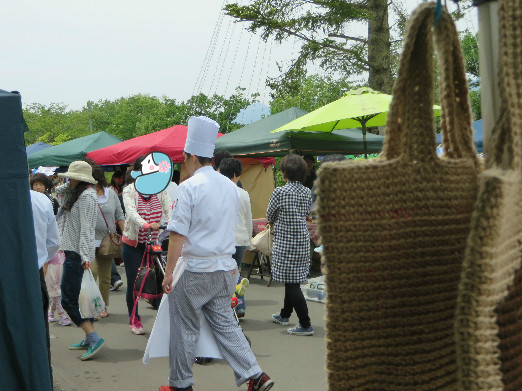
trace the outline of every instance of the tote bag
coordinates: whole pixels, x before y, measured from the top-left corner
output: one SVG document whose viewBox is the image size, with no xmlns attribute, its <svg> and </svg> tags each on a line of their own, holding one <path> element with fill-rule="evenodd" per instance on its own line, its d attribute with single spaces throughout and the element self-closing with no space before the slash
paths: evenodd
<svg viewBox="0 0 522 391">
<path fill-rule="evenodd" d="M 370 161 L 325 163 L 318 175 L 319 230 L 324 245 L 323 260 L 326 264 L 327 308 L 327 366 L 329 390 L 436 391 L 457 390 L 457 376 L 454 325 L 458 285 L 474 203 L 477 197 L 479 164 L 472 142 L 471 120 L 463 61 L 456 28 L 446 10 L 434 27 L 435 3 L 423 3 L 411 16 L 403 48 L 398 75 L 387 119 L 386 139 L 381 157 Z M 436 153 L 433 111 L 433 58 L 432 35 L 436 43 L 439 63 L 443 142 L 447 154 L 439 159 Z"/>
<path fill-rule="evenodd" d="M 255 237 L 251 239 L 251 244 L 259 251 L 264 254 L 268 256 L 272 256 L 273 238 L 272 228 L 268 223 L 264 230 L 258 233 Z"/>
<path fill-rule="evenodd" d="M 513 15 L 522 9 L 522 0 L 500 0 L 499 5 L 499 27 L 500 45 L 499 67 L 500 71 L 501 115 L 496 124 L 486 150 L 487 154 L 486 169 L 481 177 L 479 195 L 472 221 L 472 227 L 464 262 L 458 300 L 456 325 L 457 349 L 460 389 L 473 391 L 478 390 L 522 390 L 522 173 L 522 50 L 522 21 Z"/>
</svg>

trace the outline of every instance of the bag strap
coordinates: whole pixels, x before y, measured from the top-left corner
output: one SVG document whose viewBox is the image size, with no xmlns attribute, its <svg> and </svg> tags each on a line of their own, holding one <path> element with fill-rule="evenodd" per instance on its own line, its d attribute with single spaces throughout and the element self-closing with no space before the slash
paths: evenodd
<svg viewBox="0 0 522 391">
<path fill-rule="evenodd" d="M 113 244 L 119 246 L 121 243 L 121 238 L 115 242 L 113 236 L 117 233 L 111 233 L 107 221 L 101 208 L 99 204 L 98 205 L 99 209 L 101 213 L 107 228 L 109 232 L 110 239 Z"/>
<path fill-rule="evenodd" d="M 153 263 L 150 258 L 151 258 L 149 251 L 150 246 L 147 244 L 143 255 L 141 263 L 140 262 L 140 267 L 145 267 L 143 266 L 150 268 L 153 266 Z"/>
<path fill-rule="evenodd" d="M 472 139 L 471 116 L 462 54 L 455 25 L 449 13 L 444 8 L 440 19 L 433 28 L 436 3 L 423 3 L 412 14 L 404 42 L 399 68 L 399 74 L 393 90 L 393 97 L 387 119 L 386 137 L 383 148 L 382 156 L 389 159 L 400 157 L 412 161 L 424 161 L 437 159 L 434 129 L 433 100 L 433 54 L 432 33 L 435 38 L 439 60 L 440 82 L 440 96 L 442 111 L 441 121 L 443 140 L 447 156 L 451 158 L 471 158 L 478 164 L 478 160 Z"/>
<path fill-rule="evenodd" d="M 522 172 L 522 98 L 519 94 L 522 90 L 522 71 L 521 67 L 522 55 L 520 50 L 522 43 L 522 26 L 519 19 L 513 17 L 512 11 L 520 8 L 520 1 L 503 1 L 503 6 L 499 8 L 499 31 L 503 32 L 499 38 L 499 55 L 500 115 L 491 133 L 490 142 L 486 144 L 486 167 L 497 167 Z"/>
<path fill-rule="evenodd" d="M 101 208 L 98 202 L 98 206 L 103 218 L 107 228 L 110 234 L 110 229 L 108 225 L 107 221 Z"/>
</svg>

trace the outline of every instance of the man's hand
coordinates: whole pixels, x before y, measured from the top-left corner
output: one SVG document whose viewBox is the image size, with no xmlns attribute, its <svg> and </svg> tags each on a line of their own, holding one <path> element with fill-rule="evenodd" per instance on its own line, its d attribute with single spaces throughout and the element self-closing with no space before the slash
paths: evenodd
<svg viewBox="0 0 522 391">
<path fill-rule="evenodd" d="M 90 269 L 91 265 L 91 262 L 84 262 L 82 265 L 82 267 L 85 269 L 83 270 L 87 270 Z"/>
<path fill-rule="evenodd" d="M 173 289 L 172 285 L 173 281 L 173 277 L 172 273 L 166 273 L 162 283 L 163 292 L 167 294 L 169 294 L 171 293 Z"/>
</svg>

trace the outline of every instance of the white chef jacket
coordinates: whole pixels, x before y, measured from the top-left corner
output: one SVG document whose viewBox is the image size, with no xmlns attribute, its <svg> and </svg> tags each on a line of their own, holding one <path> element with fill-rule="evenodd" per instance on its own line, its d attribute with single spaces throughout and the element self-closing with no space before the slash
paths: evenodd
<svg viewBox="0 0 522 391">
<path fill-rule="evenodd" d="M 36 242 L 38 263 L 38 268 L 40 268 L 53 257 L 58 250 L 60 245 L 60 241 L 57 223 L 54 215 L 52 203 L 49 198 L 45 195 L 36 191 L 30 190 L 34 226 Z"/>
<path fill-rule="evenodd" d="M 212 272 L 220 270 L 226 271 L 235 269 L 238 263 L 231 257 L 235 252 L 235 232 L 238 219 L 239 207 L 239 195 L 236 189 L 236 185 L 229 179 L 217 172 L 210 166 L 204 166 L 196 171 L 193 176 L 180 184 L 178 188 L 177 198 L 167 230 L 183 235 L 185 239 L 181 254 L 187 261 L 186 270 L 193 272 Z"/>
</svg>

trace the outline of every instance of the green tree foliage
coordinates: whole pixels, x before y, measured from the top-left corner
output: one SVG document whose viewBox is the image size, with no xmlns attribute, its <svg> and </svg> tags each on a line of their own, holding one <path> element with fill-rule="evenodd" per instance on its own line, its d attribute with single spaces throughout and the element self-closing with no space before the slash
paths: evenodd
<svg viewBox="0 0 522 391">
<path fill-rule="evenodd" d="M 30 131 L 25 133 L 25 137 L 27 145 L 39 142 L 43 142 L 54 145 L 79 137 L 89 134 L 88 121 L 88 117 L 80 111 L 67 111 L 67 106 L 62 104 L 53 103 L 47 106 L 36 103 L 28 106 L 24 111 L 24 116 Z"/>
<path fill-rule="evenodd" d="M 316 75 L 306 76 L 297 86 L 295 93 L 288 93 L 285 91 L 276 91 L 270 104 L 271 113 L 274 114 L 283 111 L 292 107 L 298 107 L 309 112 L 317 109 L 340 98 L 344 91 L 357 88 L 360 86 L 341 80 L 333 80 L 330 76 L 323 77 Z"/>
<path fill-rule="evenodd" d="M 460 40 L 464 58 L 468 82 L 473 119 L 477 120 L 482 118 L 480 95 L 480 77 L 479 58 L 478 33 L 474 35 L 471 31 L 467 30 L 460 34 Z"/>
<path fill-rule="evenodd" d="M 160 98 L 143 94 L 139 94 L 114 100 L 101 100 L 97 102 L 90 102 L 80 110 L 68 110 L 66 105 L 53 103 L 48 106 L 40 104 L 30 104 L 23 112 L 30 131 L 25 133 L 26 145 L 41 141 L 54 145 L 93 133 L 104 131 L 125 140 L 156 131 L 179 124 L 187 124 L 189 117 L 193 115 L 205 115 L 217 121 L 221 126 L 220 131 L 226 133 L 237 129 L 241 126 L 232 122 L 240 111 L 255 101 L 258 95 L 245 96 L 244 89 L 237 88 L 233 95 L 226 97 L 215 95 L 211 97 L 201 94 L 192 97 L 185 102 L 165 97 Z M 89 126 L 89 120 L 92 125 L 92 132 Z"/>
<path fill-rule="evenodd" d="M 280 77 L 269 82 L 272 89 L 289 93 L 295 92 L 301 79 L 306 75 L 306 65 L 311 62 L 316 62 L 330 75 L 337 74 L 342 80 L 369 73 L 368 83 L 371 88 L 389 94 L 392 87 L 392 67 L 393 59 L 388 20 L 388 2 L 383 0 L 251 0 L 247 6 L 235 3 L 225 5 L 225 12 L 239 21 L 250 23 L 248 29 L 252 32 L 260 31 L 263 39 L 274 38 L 277 42 L 282 42 L 290 37 L 297 37 L 302 43 L 299 55 Z M 355 36 L 350 34 L 350 28 L 359 23 L 368 24 L 368 34 L 364 36 Z"/>
</svg>

